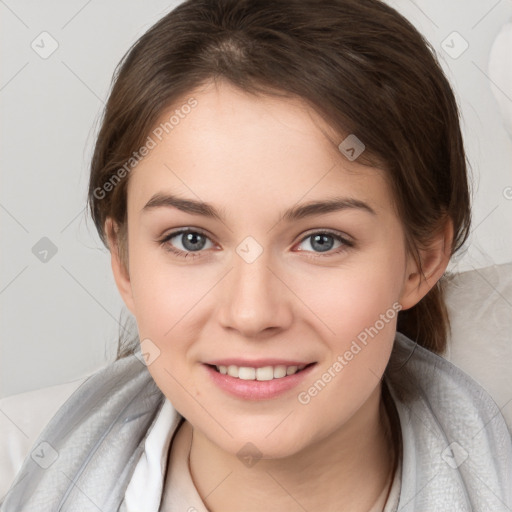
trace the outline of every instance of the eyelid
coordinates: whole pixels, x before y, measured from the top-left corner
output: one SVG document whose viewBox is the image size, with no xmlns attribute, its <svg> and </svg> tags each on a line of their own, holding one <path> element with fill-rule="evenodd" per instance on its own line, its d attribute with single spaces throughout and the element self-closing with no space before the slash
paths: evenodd
<svg viewBox="0 0 512 512">
<path fill-rule="evenodd" d="M 301 242 L 313 235 L 318 234 L 325 234 L 333 236 L 338 238 L 342 240 L 346 243 L 354 244 L 354 238 L 344 232 L 326 228 L 327 229 L 319 229 L 313 229 L 308 231 L 304 234 L 300 240 Z"/>
<path fill-rule="evenodd" d="M 354 238 L 343 232 L 326 228 L 316 228 L 310 230 L 303 234 L 301 238 L 293 247 L 302 243 L 313 235 L 328 235 L 338 240 L 343 245 L 335 250 L 324 251 L 326 253 L 304 250 L 298 250 L 311 258 L 326 257 L 335 256 L 345 251 L 350 248 L 354 247 L 355 243 Z M 190 256 L 192 260 L 197 257 L 205 257 L 209 256 L 208 251 L 203 250 L 197 251 L 183 251 L 174 247 L 166 243 L 174 237 L 190 232 L 202 235 L 215 245 L 215 242 L 209 234 L 201 228 L 187 227 L 182 227 L 172 231 L 157 240 L 162 246 L 166 244 L 166 250 L 173 253 L 178 256 L 184 258 Z"/>
<path fill-rule="evenodd" d="M 303 253 L 305 257 L 318 261 L 322 261 L 321 258 L 333 258 L 342 254 L 355 247 L 355 242 L 353 238 L 343 232 L 327 229 L 316 229 L 305 234 L 298 243 L 294 244 L 294 247 L 301 244 L 314 235 L 328 235 L 339 241 L 340 245 L 339 247 L 323 252 L 318 252 L 300 249 L 297 252 Z"/>
<path fill-rule="evenodd" d="M 189 232 L 192 232 L 200 234 L 210 239 L 212 238 L 207 232 L 200 228 L 190 227 L 184 227 L 169 231 L 167 234 L 160 235 L 157 239 L 162 242 L 166 241 L 178 235 Z"/>
<path fill-rule="evenodd" d="M 156 241 L 162 245 L 166 244 L 172 239 L 180 235 L 188 233 L 196 233 L 202 235 L 212 243 L 212 245 L 218 245 L 214 241 L 212 237 L 205 231 L 199 228 L 183 227 L 185 228 L 179 228 L 175 230 L 170 232 L 162 237 L 159 237 Z M 199 255 L 204 252 L 207 252 L 204 250 L 199 251 L 189 251 L 187 254 Z M 173 248 L 177 252 L 186 252 L 179 249 Z"/>
<path fill-rule="evenodd" d="M 326 228 L 325 229 L 319 228 L 309 230 L 304 234 L 300 240 L 301 242 L 310 236 L 314 234 L 327 234 L 338 237 L 342 239 L 346 242 L 354 243 L 353 237 L 352 237 L 346 233 Z M 168 240 L 176 236 L 185 232 L 196 232 L 203 235 L 213 241 L 209 233 L 204 230 L 200 228 L 190 227 L 186 227 L 182 228 L 179 228 L 164 235 L 157 237 L 157 240 L 163 242 Z"/>
</svg>

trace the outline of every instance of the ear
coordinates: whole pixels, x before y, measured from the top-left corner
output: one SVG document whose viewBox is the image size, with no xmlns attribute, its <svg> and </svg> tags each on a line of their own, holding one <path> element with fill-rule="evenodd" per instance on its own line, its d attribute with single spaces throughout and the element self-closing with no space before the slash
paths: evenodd
<svg viewBox="0 0 512 512">
<path fill-rule="evenodd" d="M 109 216 L 105 223 L 105 234 L 106 232 L 111 258 L 111 265 L 115 281 L 120 294 L 126 306 L 133 315 L 135 310 L 129 273 L 127 265 L 121 256 L 121 249 L 119 237 L 119 230 L 117 225 Z M 126 240 L 122 241 L 126 246 L 128 241 Z M 127 246 L 124 251 L 127 252 Z"/>
<path fill-rule="evenodd" d="M 418 250 L 421 263 L 421 268 L 412 254 L 408 256 L 408 260 L 406 272 L 406 277 L 399 302 L 404 310 L 408 309 L 416 305 L 438 281 L 444 273 L 448 265 L 451 256 L 453 239 L 453 222 L 448 216 L 442 228 L 430 242 L 428 246 Z"/>
</svg>

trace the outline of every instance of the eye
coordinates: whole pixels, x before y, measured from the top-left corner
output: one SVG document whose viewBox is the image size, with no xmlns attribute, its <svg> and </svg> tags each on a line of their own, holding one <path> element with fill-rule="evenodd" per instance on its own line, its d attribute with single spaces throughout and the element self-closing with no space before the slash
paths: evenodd
<svg viewBox="0 0 512 512">
<path fill-rule="evenodd" d="M 194 253 L 200 252 L 205 246 L 208 241 L 213 245 L 208 237 L 203 233 L 197 230 L 187 229 L 184 229 L 167 234 L 160 242 L 165 248 L 167 250 L 180 257 L 186 258 L 187 257 L 195 258 L 200 255 Z M 176 242 L 172 241 L 176 238 Z"/>
<path fill-rule="evenodd" d="M 332 256 L 341 253 L 354 246 L 354 242 L 340 233 L 327 231 L 318 231 L 308 235 L 302 239 L 301 244 L 305 242 L 312 248 L 312 251 L 306 250 L 306 252 L 310 252 L 327 253 L 325 254 L 318 254 L 318 256 Z M 333 252 L 332 249 L 336 242 L 340 245 Z M 304 251 L 304 249 L 300 249 L 300 251 Z"/>
<path fill-rule="evenodd" d="M 200 256 L 203 249 L 207 249 L 213 247 L 211 240 L 206 234 L 198 230 L 189 228 L 172 232 L 166 235 L 160 242 L 165 249 L 179 257 L 193 259 Z M 312 252 L 317 254 L 309 257 L 328 256 L 333 256 L 341 253 L 354 246 L 354 242 L 344 235 L 337 232 L 333 232 L 324 230 L 312 233 L 306 236 L 301 240 L 301 244 L 308 243 L 312 250 L 307 249 L 299 249 L 299 252 Z M 332 250 L 336 242 L 338 245 L 336 250 Z M 212 244 L 209 247 L 205 247 L 208 243 Z"/>
</svg>

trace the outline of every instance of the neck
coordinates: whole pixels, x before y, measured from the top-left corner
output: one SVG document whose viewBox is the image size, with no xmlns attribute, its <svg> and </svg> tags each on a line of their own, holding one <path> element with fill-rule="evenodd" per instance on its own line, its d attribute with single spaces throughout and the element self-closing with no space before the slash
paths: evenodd
<svg viewBox="0 0 512 512">
<path fill-rule="evenodd" d="M 356 512 L 369 510 L 387 486 L 391 472 L 394 468 L 393 444 L 388 433 L 389 421 L 381 399 L 380 385 L 357 413 L 351 418 L 350 422 L 316 443 L 297 453 L 280 459 L 261 459 L 251 467 L 244 466 L 235 454 L 225 452 L 213 443 L 198 430 L 194 429 L 190 457 L 190 469 L 194 483 L 203 501 L 211 512 L 232 512 L 242 510 L 249 512 L 260 512 L 263 504 L 266 512 L 280 511 L 301 512 L 305 510 L 344 511 Z"/>
</svg>

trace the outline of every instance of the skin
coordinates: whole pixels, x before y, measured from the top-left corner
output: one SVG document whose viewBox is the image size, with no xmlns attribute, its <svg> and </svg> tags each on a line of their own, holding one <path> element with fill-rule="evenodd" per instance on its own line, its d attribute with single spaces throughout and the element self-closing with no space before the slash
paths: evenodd
<svg viewBox="0 0 512 512">
<path fill-rule="evenodd" d="M 141 340 L 148 338 L 161 353 L 148 367 L 156 383 L 193 430 L 190 467 L 195 486 L 211 512 L 258 511 L 290 510 L 367 511 L 382 491 L 391 469 L 392 448 L 385 432 L 386 419 L 381 406 L 381 378 L 389 358 L 396 329 L 396 315 L 306 406 L 298 402 L 297 393 L 308 389 L 349 348 L 352 341 L 398 302 L 404 310 L 415 305 L 440 278 L 448 263 L 452 232 L 450 223 L 422 253 L 423 275 L 406 249 L 404 234 L 384 171 L 347 160 L 335 147 L 340 141 L 318 115 L 300 100 L 250 95 L 224 82 L 210 83 L 190 93 L 199 103 L 132 171 L 128 187 L 128 269 L 120 258 L 114 224 L 107 220 L 114 276 L 124 301 L 137 320 Z M 257 401 L 234 398 L 212 384 L 202 363 L 225 357 L 277 357 L 318 363 L 301 385 L 273 399 Z M 287 222 L 282 216 L 285 209 L 314 200 L 325 200 L 337 195 L 366 203 L 375 213 L 357 207 Z M 167 206 L 143 209 L 155 193 L 169 193 L 210 203 L 224 213 L 223 221 L 189 213 Z M 195 257 L 180 258 L 166 249 L 170 246 L 187 251 L 181 234 L 162 244 L 163 237 L 180 228 L 200 229 L 207 237 Z M 352 242 L 352 247 L 329 237 L 332 248 L 324 254 L 310 237 L 329 228 Z M 264 251 L 249 264 L 235 250 L 250 235 Z M 264 455 L 253 467 L 246 467 L 236 454 L 249 441 Z"/>
</svg>

